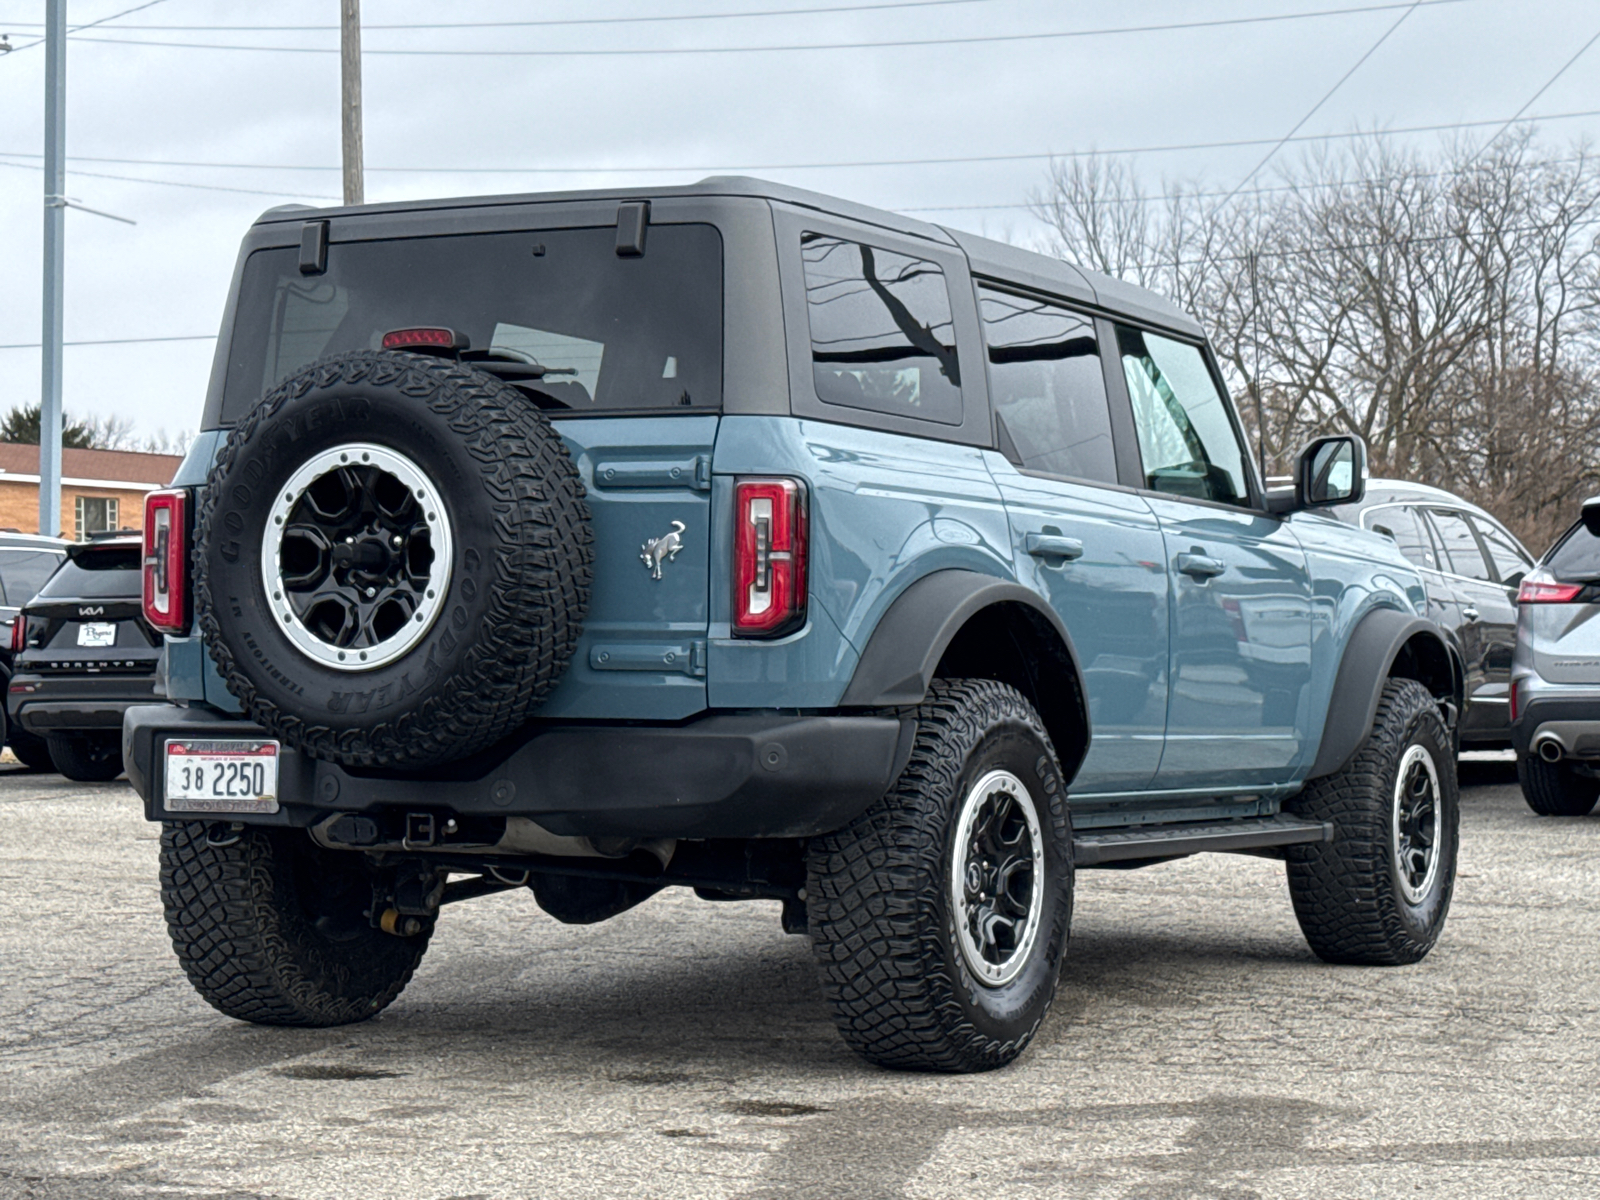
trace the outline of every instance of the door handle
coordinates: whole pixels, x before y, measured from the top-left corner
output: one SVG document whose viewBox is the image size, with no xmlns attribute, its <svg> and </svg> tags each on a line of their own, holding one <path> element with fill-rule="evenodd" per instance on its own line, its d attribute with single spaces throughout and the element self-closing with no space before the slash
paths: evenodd
<svg viewBox="0 0 1600 1200">
<path fill-rule="evenodd" d="M 1220 560 L 1202 554 L 1192 553 L 1180 553 L 1176 560 L 1177 570 L 1182 573 L 1198 581 L 1203 581 L 1222 574 L 1226 569 L 1226 564 Z"/>
<path fill-rule="evenodd" d="M 1083 543 L 1078 539 L 1058 535 L 1033 532 L 1026 535 L 1025 544 L 1027 553 L 1033 556 L 1047 559 L 1052 558 L 1070 561 L 1080 558 L 1084 552 Z"/>
<path fill-rule="evenodd" d="M 1481 614 L 1479 610 L 1474 607 L 1469 605 L 1461 611 L 1463 616 L 1468 622 L 1474 622 L 1480 619 Z"/>
</svg>

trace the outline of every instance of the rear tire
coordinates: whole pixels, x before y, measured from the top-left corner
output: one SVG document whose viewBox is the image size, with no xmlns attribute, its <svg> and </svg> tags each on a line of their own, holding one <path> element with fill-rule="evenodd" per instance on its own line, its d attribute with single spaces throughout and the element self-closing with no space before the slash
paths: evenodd
<svg viewBox="0 0 1600 1200">
<path fill-rule="evenodd" d="M 8 729 L 8 744 L 19 761 L 30 770 L 40 772 L 56 770 L 48 746 L 44 739 L 21 728 L 13 722 Z"/>
<path fill-rule="evenodd" d="M 108 782 L 116 779 L 123 771 L 120 735 L 52 735 L 47 739 L 48 755 L 56 770 L 67 779 L 78 782 Z"/>
<path fill-rule="evenodd" d="M 212 844 L 206 822 L 188 822 L 163 824 L 160 879 L 165 915 L 173 946 L 192 985 L 208 1003 L 227 1016 L 263 1025 L 320 1027 L 360 1022 L 383 1010 L 400 995 L 425 952 L 434 924 L 424 919 L 420 934 L 406 939 L 374 929 L 365 913 L 372 904 L 371 881 L 363 855 L 321 849 L 301 830 L 246 830 L 229 844 Z"/>
<path fill-rule="evenodd" d="M 1428 689 L 1412 679 L 1391 679 L 1385 685 L 1368 739 L 1340 772 L 1314 781 L 1286 807 L 1301 817 L 1334 824 L 1334 842 L 1289 847 L 1287 855 L 1288 884 L 1295 912 L 1308 943 L 1319 958 L 1336 964 L 1395 965 L 1419 962 L 1432 949 L 1442 930 L 1451 898 L 1457 861 L 1459 808 L 1453 740 Z"/>
<path fill-rule="evenodd" d="M 1005 1066 L 1033 1039 L 1053 999 L 1069 933 L 1073 890 L 1072 837 L 1065 792 L 1053 747 L 1036 711 L 1014 688 L 988 680 L 936 681 L 925 702 L 912 711 L 919 725 L 910 760 L 890 792 L 844 829 L 812 841 L 808 849 L 806 896 L 809 925 L 827 1003 L 846 1042 L 866 1059 L 888 1068 L 974 1073 Z"/>
<path fill-rule="evenodd" d="M 1600 797 L 1600 781 L 1579 774 L 1568 762 L 1548 763 L 1530 751 L 1517 757 L 1517 770 L 1521 790 L 1530 809 L 1539 815 L 1581 817 L 1592 811 Z"/>
</svg>

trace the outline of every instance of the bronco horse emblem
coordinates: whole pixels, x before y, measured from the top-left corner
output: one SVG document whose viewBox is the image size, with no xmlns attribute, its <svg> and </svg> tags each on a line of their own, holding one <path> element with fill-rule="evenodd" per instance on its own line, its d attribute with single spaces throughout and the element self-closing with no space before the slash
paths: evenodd
<svg viewBox="0 0 1600 1200">
<path fill-rule="evenodd" d="M 640 556 L 645 566 L 650 569 L 652 579 L 659 580 L 663 578 L 662 567 L 665 562 L 672 561 L 683 547 L 682 535 L 686 530 L 685 524 L 678 520 L 672 520 L 672 531 L 660 537 L 650 539 L 643 544 Z"/>
</svg>

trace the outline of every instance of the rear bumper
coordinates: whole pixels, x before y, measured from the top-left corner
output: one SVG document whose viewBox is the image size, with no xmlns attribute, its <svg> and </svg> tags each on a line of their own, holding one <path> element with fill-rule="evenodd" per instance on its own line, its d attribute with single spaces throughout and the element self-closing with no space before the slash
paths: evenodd
<svg viewBox="0 0 1600 1200">
<path fill-rule="evenodd" d="M 122 727 L 125 714 L 131 707 L 150 704 L 156 697 L 154 675 L 96 675 L 92 676 L 20 674 L 11 678 L 8 706 L 12 719 L 28 731 L 40 735 L 95 730 L 111 732 Z"/>
<path fill-rule="evenodd" d="M 424 772 L 367 772 L 313 759 L 284 746 L 280 757 L 279 812 L 227 816 L 246 823 L 305 826 L 340 812 L 409 811 L 532 819 L 552 833 L 573 836 L 729 838 L 814 836 L 844 826 L 887 790 L 910 756 L 916 723 L 886 716 L 712 714 L 680 724 L 620 725 L 556 724 L 535 726 L 514 748 Z M 268 736 L 257 725 L 204 709 L 163 704 L 129 708 L 122 728 L 126 770 L 151 820 L 203 818 L 164 811 L 164 745 L 169 738 L 247 738 Z"/>
<path fill-rule="evenodd" d="M 1519 756 L 1526 755 L 1535 739 L 1542 734 L 1555 735 L 1567 754 L 1586 759 L 1600 758 L 1600 688 L 1556 688 L 1543 684 L 1540 690 L 1529 695 L 1531 688 L 1526 689 L 1517 719 L 1511 726 L 1513 745 Z"/>
</svg>

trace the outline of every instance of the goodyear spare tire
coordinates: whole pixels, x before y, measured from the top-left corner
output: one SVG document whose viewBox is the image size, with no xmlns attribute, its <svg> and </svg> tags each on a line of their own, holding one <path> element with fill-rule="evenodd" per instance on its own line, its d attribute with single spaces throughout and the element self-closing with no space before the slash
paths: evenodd
<svg viewBox="0 0 1600 1200">
<path fill-rule="evenodd" d="M 271 389 L 234 428 L 208 479 L 196 526 L 195 599 L 200 630 L 228 688 L 256 721 L 287 743 L 314 756 L 350 765 L 421 766 L 467 757 L 521 725 L 561 678 L 580 634 L 591 582 L 591 540 L 581 478 L 546 416 L 513 387 L 452 361 L 407 353 L 353 352 L 313 362 Z"/>
</svg>

